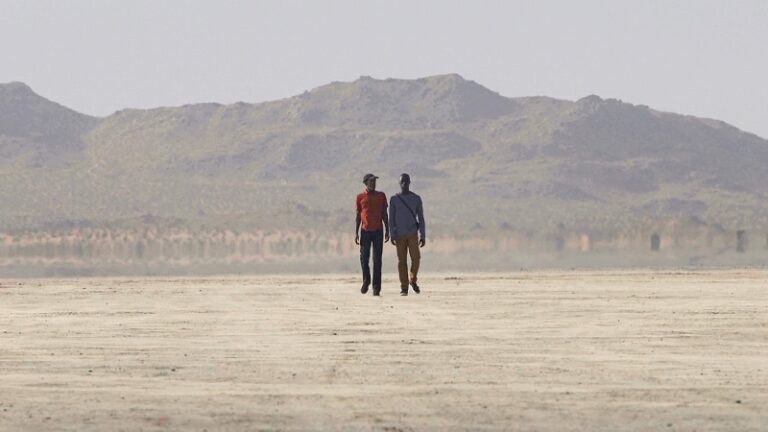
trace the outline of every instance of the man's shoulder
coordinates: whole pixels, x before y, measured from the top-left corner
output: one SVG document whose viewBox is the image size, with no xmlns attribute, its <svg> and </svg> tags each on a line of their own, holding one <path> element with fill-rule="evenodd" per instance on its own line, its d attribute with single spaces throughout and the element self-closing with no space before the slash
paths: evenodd
<svg viewBox="0 0 768 432">
<path fill-rule="evenodd" d="M 356 199 L 359 200 L 374 198 L 379 198 L 386 199 L 386 196 L 384 192 L 379 191 L 369 192 L 364 191 L 358 194 L 357 193 Z"/>
<path fill-rule="evenodd" d="M 422 199 L 421 198 L 418 194 L 411 192 L 411 199 L 414 204 L 418 207 L 421 207 L 422 203 Z"/>
</svg>

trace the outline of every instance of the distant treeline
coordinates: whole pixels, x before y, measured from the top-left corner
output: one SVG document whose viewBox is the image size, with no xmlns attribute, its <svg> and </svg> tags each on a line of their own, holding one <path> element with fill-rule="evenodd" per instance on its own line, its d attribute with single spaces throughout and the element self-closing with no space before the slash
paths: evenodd
<svg viewBox="0 0 768 432">
<path fill-rule="evenodd" d="M 265 231 L 247 232 L 238 232 L 227 230 L 216 230 L 206 231 L 181 229 L 110 229 L 79 228 L 67 231 L 24 231 L 0 233 L 0 259 L 6 264 L 10 262 L 35 260 L 43 262 L 110 262 L 159 261 L 173 263 L 184 263 L 206 261 L 260 261 L 270 259 L 288 259 L 301 257 L 334 255 L 341 256 L 349 253 L 351 240 L 339 235 L 320 235 L 310 232 Z"/>
<path fill-rule="evenodd" d="M 348 257 L 357 256 L 358 250 L 351 233 L 277 230 L 269 231 L 239 231 L 227 229 L 195 229 L 183 227 L 165 228 L 146 227 L 126 228 L 106 228 L 79 227 L 63 230 L 27 230 L 0 233 L 0 265 L 66 263 L 109 264 L 139 262 L 153 262 L 183 265 L 206 262 L 237 263 L 292 261 Z M 764 250 L 768 245 L 765 232 L 723 229 L 702 224 L 667 223 L 641 227 L 623 232 L 603 232 L 592 230 L 570 230 L 563 226 L 556 227 L 548 232 L 505 230 L 494 233 L 480 233 L 466 232 L 461 235 L 448 235 L 442 233 L 429 239 L 429 251 L 434 254 L 451 255 L 469 252 L 507 252 L 525 253 L 613 251 L 639 253 L 679 249 L 709 251 L 733 251 Z"/>
</svg>

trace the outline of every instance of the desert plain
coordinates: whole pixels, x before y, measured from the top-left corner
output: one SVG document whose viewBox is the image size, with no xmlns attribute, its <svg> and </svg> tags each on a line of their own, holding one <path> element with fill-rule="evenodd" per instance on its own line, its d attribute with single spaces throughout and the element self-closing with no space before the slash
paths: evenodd
<svg viewBox="0 0 768 432">
<path fill-rule="evenodd" d="M 468 430 L 575 431 L 768 431 L 768 270 L 718 270 L 526 271 L 502 274 L 426 274 L 421 277 L 422 294 L 399 297 L 396 279 L 385 276 L 382 298 L 360 294 L 357 275 L 279 276 L 242 276 L 199 278 L 143 278 L 25 279 L 0 281 L 0 430 L 126 430 L 255 430 L 278 431 L 305 430 L 435 431 Z"/>
</svg>

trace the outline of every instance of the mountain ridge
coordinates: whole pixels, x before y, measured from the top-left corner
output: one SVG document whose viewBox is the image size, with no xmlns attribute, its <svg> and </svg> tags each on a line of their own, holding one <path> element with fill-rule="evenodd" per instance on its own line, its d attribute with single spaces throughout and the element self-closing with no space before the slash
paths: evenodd
<svg viewBox="0 0 768 432">
<path fill-rule="evenodd" d="M 339 230 L 348 225 L 348 199 L 359 187 L 360 174 L 371 170 L 392 180 L 381 185 L 388 192 L 396 189 L 396 175 L 409 170 L 417 187 L 431 205 L 437 230 L 461 232 L 483 220 L 486 228 L 511 225 L 533 230 L 559 224 L 587 226 L 626 225 L 650 218 L 695 217 L 713 224 L 761 225 L 767 217 L 762 201 L 768 194 L 763 180 L 768 173 L 768 144 L 764 139 L 720 121 L 659 111 L 593 95 L 572 102 L 543 96 L 508 98 L 454 73 L 411 80 L 362 78 L 348 83 L 334 82 L 291 97 L 268 102 L 223 104 L 206 103 L 148 109 L 124 109 L 102 118 L 88 117 L 42 98 L 22 83 L 0 84 L 0 113 L 10 113 L 0 125 L 0 169 L 7 180 L 0 188 L 0 197 L 12 205 L 0 211 L 5 228 L 48 224 L 63 220 L 109 221 L 149 214 L 161 217 L 223 221 L 239 215 L 274 226 L 320 224 Z M 19 92 L 16 100 L 2 95 Z"/>
</svg>

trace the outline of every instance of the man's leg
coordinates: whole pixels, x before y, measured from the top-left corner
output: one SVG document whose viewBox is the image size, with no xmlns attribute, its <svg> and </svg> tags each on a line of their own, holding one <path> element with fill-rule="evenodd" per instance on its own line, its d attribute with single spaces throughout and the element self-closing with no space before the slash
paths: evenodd
<svg viewBox="0 0 768 432">
<path fill-rule="evenodd" d="M 381 273 L 382 263 L 383 241 L 383 231 L 379 230 L 371 233 L 373 248 L 373 294 L 378 295 L 381 289 Z"/>
<path fill-rule="evenodd" d="M 370 260 L 371 238 L 370 233 L 364 230 L 361 230 L 360 241 L 360 258 L 363 280 L 363 285 L 360 291 L 364 294 L 367 293 L 371 281 L 371 277 L 369 264 Z"/>
<path fill-rule="evenodd" d="M 398 262 L 398 271 L 400 283 L 401 293 L 407 293 L 409 281 L 408 277 L 407 260 L 407 246 L 406 237 L 404 236 L 397 239 L 396 249 Z"/>
<path fill-rule="evenodd" d="M 417 282 L 418 276 L 418 272 L 420 265 L 420 257 L 421 259 L 420 250 L 418 236 L 414 235 L 408 240 L 408 248 L 411 259 L 410 278 L 410 283 L 413 287 L 415 292 L 418 293 L 420 292 Z"/>
</svg>

